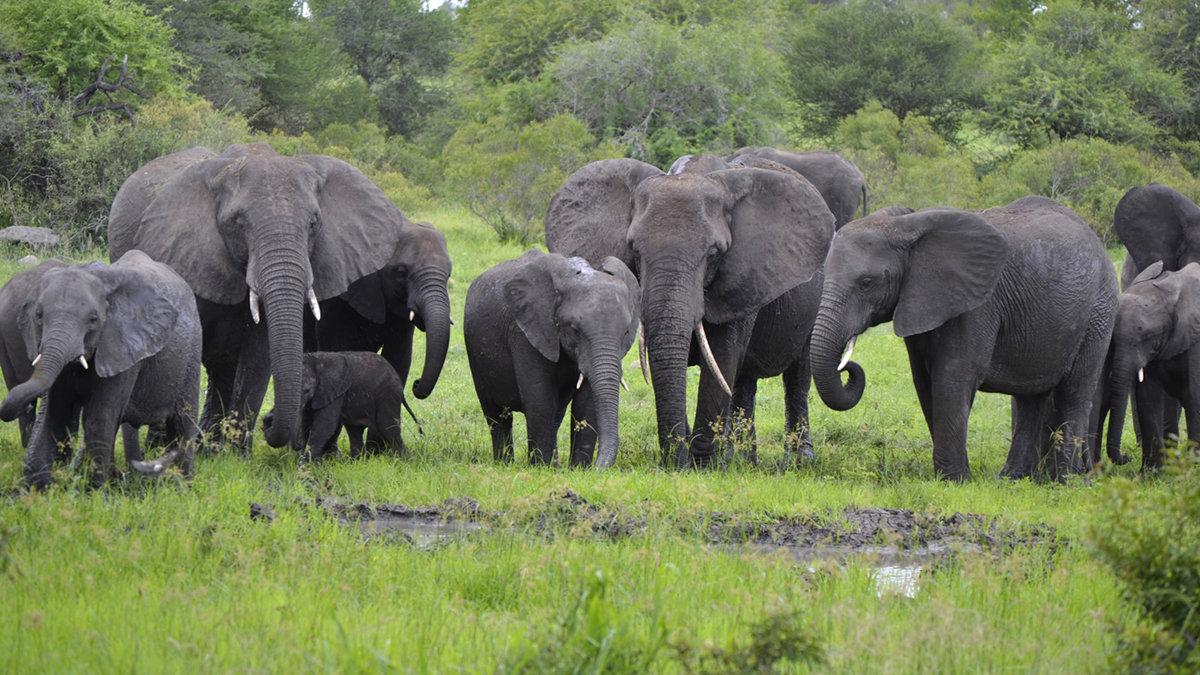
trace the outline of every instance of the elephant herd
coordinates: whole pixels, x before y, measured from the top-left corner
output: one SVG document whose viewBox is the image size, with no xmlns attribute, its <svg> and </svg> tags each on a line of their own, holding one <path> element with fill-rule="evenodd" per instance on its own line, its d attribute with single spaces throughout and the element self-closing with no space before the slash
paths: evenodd
<svg viewBox="0 0 1200 675">
<path fill-rule="evenodd" d="M 1200 207 L 1161 184 L 1132 189 L 1118 204 L 1113 226 L 1129 250 L 1119 293 L 1116 274 L 1102 244 L 1080 217 L 1054 200 L 1033 196 L 981 212 L 891 207 L 865 216 L 867 189 L 858 168 L 834 153 L 745 148 L 729 156 L 681 157 L 667 173 L 635 159 L 598 160 L 573 173 L 551 199 L 545 222 L 547 253 L 534 250 L 482 273 L 468 289 L 463 321 L 467 357 L 497 460 L 512 460 L 512 414 L 525 414 L 531 461 L 553 463 L 561 420 L 571 406 L 570 464 L 609 467 L 617 457 L 622 358 L 637 341 L 642 372 L 653 384 L 662 463 L 680 468 L 709 466 L 721 460 L 722 440 L 742 418 L 752 437 L 757 380 L 783 376 L 787 455 L 795 461 L 814 457 L 807 416 L 810 382 L 829 408 L 845 411 L 860 402 L 867 378 L 851 356 L 858 334 L 889 320 L 907 347 L 915 390 L 932 437 L 935 470 L 942 479 L 968 479 L 967 421 L 976 390 L 1012 395 L 1013 439 L 1002 476 L 1063 478 L 1095 467 L 1107 412 L 1109 458 L 1124 463 L 1119 443 L 1130 393 L 1145 467 L 1155 466 L 1164 436 L 1176 432 L 1180 404 L 1193 440 L 1200 440 L 1200 360 L 1200 272 Z M 448 282 L 452 269 L 445 238 L 428 223 L 411 223 L 365 175 L 347 163 L 323 155 L 279 156 L 265 143 L 232 146 L 219 155 L 200 147 L 158 158 L 128 177 L 113 202 L 109 223 L 110 264 L 49 261 L 16 275 L 0 291 L 0 364 L 9 392 L 0 405 L 0 420 L 20 419 L 27 485 L 46 486 L 56 454 L 68 456 L 80 424 L 95 483 L 108 480 L 118 427 L 132 469 L 155 476 L 177 460 L 190 476 L 195 450 L 207 438 L 222 437 L 248 452 L 267 387 L 273 382 L 275 407 L 261 421 L 270 446 L 292 446 L 314 460 L 335 451 L 341 427 L 348 429 L 352 454 L 387 447 L 403 453 L 400 419 L 416 327 L 426 333 L 425 362 L 412 394 L 423 399 L 433 392 L 447 355 L 451 324 Z M 687 369 L 701 363 L 694 421 L 687 420 Z M 148 440 L 167 449 L 158 460 L 144 461 L 138 439 L 139 426 L 151 426 Z M 200 415 L 200 365 L 209 381 Z"/>
</svg>

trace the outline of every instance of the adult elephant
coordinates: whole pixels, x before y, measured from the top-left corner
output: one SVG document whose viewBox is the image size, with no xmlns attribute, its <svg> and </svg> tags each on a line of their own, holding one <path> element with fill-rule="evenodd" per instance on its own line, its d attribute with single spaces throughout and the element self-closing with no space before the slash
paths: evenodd
<svg viewBox="0 0 1200 675">
<path fill-rule="evenodd" d="M 1130 189 L 1119 202 L 1114 212 L 1113 223 L 1114 229 L 1127 250 L 1121 273 L 1122 289 L 1129 288 L 1134 278 L 1149 266 L 1159 261 L 1163 262 L 1163 270 L 1169 272 L 1178 271 L 1191 262 L 1200 262 L 1200 206 L 1173 188 L 1156 183 Z M 1133 409 L 1135 430 L 1139 444 L 1145 445 L 1140 422 L 1152 415 L 1162 420 L 1164 434 L 1178 436 L 1179 429 L 1180 403 L 1169 395 L 1144 415 L 1139 410 L 1140 401 L 1135 398 Z"/>
<path fill-rule="evenodd" d="M 821 150 L 799 153 L 778 150 L 770 147 L 744 147 L 724 159 L 736 165 L 740 158 L 748 155 L 780 163 L 805 177 L 817 188 L 836 220 L 835 227 L 839 229 L 856 218 L 861 206 L 864 214 L 867 202 L 866 181 L 858 167 L 847 159 L 831 151 Z M 753 167 L 752 161 L 748 158 L 742 161 Z"/>
<path fill-rule="evenodd" d="M 220 428 L 223 419 L 230 418 L 242 426 L 242 449 L 249 450 L 252 430 L 269 381 L 273 376 L 276 416 L 266 440 L 273 447 L 289 445 L 296 431 L 300 410 L 303 314 L 306 303 L 318 314 L 318 301 L 341 295 L 355 281 L 384 267 L 395 248 L 406 218 L 367 177 L 346 162 L 320 155 L 280 156 L 266 143 L 231 146 L 218 156 L 203 146 L 161 157 L 140 168 L 124 182 L 114 201 L 109 220 L 110 257 L 114 260 L 135 247 L 171 267 L 187 281 L 195 295 L 203 328 L 203 360 L 209 381 L 201 427 L 206 431 Z"/>
<path fill-rule="evenodd" d="M 856 337 L 869 327 L 891 320 L 895 334 L 905 339 L 915 388 L 932 438 L 935 471 L 944 479 L 964 480 L 971 476 L 966 449 L 967 421 L 976 390 L 1013 395 L 1013 440 L 1002 476 L 1029 477 L 1038 469 L 1047 422 L 1064 433 L 1049 467 L 1055 478 L 1087 470 L 1085 446 L 1091 411 L 1112 330 L 1117 299 L 1117 277 L 1101 243 L 1080 217 L 1053 200 L 1032 196 L 978 214 L 946 208 L 924 210 L 898 217 L 872 216 L 853 222 L 837 234 L 829 254 L 821 303 L 813 331 L 812 362 L 814 382 L 823 401 L 834 410 L 847 410 L 859 403 L 866 381 L 861 367 L 849 359 Z M 839 373 L 847 369 L 850 381 L 844 386 Z"/>
<path fill-rule="evenodd" d="M 586 258 L 594 267 L 609 255 L 619 258 L 638 276 L 642 290 L 642 322 L 655 395 L 659 442 L 664 463 L 707 465 L 714 458 L 713 427 L 730 402 L 729 381 L 736 381 L 759 309 L 809 279 L 822 266 L 833 232 L 834 218 L 812 184 L 780 172 L 745 168 L 667 175 L 651 165 L 631 159 L 593 161 L 572 175 L 552 198 L 545 223 L 548 248 L 553 252 Z M 687 367 L 698 363 L 702 354 L 707 367 L 701 370 L 694 431 L 698 434 L 689 451 L 686 412 Z"/>
<path fill-rule="evenodd" d="M 305 351 L 357 351 L 380 352 L 399 376 L 402 386 L 407 383 L 411 363 L 414 328 L 426 333 L 425 359 L 421 375 L 413 384 L 413 393 L 419 399 L 427 399 L 437 383 L 448 351 L 451 320 L 448 286 L 452 268 L 445 237 L 429 223 L 412 223 L 404 220 L 398 232 L 399 241 L 385 267 L 353 282 L 344 293 L 320 302 L 322 321 L 306 318 L 306 333 L 312 348 Z"/>
</svg>

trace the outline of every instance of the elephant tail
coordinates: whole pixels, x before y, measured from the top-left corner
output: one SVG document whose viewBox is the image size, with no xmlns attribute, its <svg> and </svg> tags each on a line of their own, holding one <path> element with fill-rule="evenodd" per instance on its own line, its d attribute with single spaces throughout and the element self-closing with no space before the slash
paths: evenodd
<svg viewBox="0 0 1200 675">
<path fill-rule="evenodd" d="M 418 435 L 423 435 L 423 430 L 421 424 L 409 404 L 406 397 L 402 399 L 402 404 L 412 419 L 417 428 Z"/>
<path fill-rule="evenodd" d="M 865 180 L 861 188 L 862 198 L 862 216 L 859 217 L 865 217 L 869 213 L 868 206 L 868 198 L 866 185 Z"/>
</svg>

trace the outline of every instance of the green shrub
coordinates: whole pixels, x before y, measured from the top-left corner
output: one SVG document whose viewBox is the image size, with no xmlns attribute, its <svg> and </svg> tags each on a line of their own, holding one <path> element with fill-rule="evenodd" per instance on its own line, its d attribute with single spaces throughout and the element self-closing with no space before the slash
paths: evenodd
<svg viewBox="0 0 1200 675">
<path fill-rule="evenodd" d="M 502 118 L 494 117 L 485 123 L 469 122 L 461 126 L 447 145 L 443 153 L 448 189 L 468 209 L 495 230 L 502 240 L 512 240 L 527 245 L 543 238 L 542 224 L 551 197 L 571 173 L 590 161 L 621 156 L 622 150 L 613 144 L 597 144 L 582 122 L 567 114 L 560 114 L 543 123 L 534 121 L 519 130 L 513 129 Z"/>
<path fill-rule="evenodd" d="M 1170 451 L 1162 477 L 1164 490 L 1146 490 L 1139 480 L 1117 478 L 1098 489 L 1096 510 L 1090 530 L 1090 541 L 1102 560 L 1110 565 L 1125 587 L 1124 597 L 1137 608 L 1140 620 L 1121 635 L 1121 648 L 1112 660 L 1117 673 L 1193 673 L 1200 670 L 1200 652 L 1196 642 L 1200 635 L 1200 520 L 1200 461 L 1193 452 L 1176 447 Z"/>
</svg>

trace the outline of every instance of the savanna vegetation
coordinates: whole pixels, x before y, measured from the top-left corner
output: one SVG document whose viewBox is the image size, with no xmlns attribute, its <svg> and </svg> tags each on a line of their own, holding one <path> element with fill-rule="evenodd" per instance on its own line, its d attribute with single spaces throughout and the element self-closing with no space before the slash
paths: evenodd
<svg viewBox="0 0 1200 675">
<path fill-rule="evenodd" d="M 857 353 L 872 379 L 858 408 L 835 414 L 812 397 L 815 462 L 795 467 L 783 462 L 782 395 L 777 382 L 759 388 L 760 464 L 685 475 L 659 470 L 652 391 L 628 355 L 617 468 L 605 473 L 495 464 L 466 364 L 459 322 L 442 380 L 431 398 L 414 404 L 425 434 L 407 427 L 411 457 L 306 464 L 259 441 L 248 458 L 224 449 L 201 459 L 193 482 L 124 480 L 96 492 L 64 467 L 48 494 L 20 492 L 23 453 L 15 424 L 0 429 L 0 672 L 1005 672 L 1194 672 L 1197 668 L 1199 515 L 1195 458 L 1182 449 L 1162 476 L 1139 477 L 1134 462 L 1062 486 L 997 480 L 1010 436 L 1007 398 L 982 393 L 976 399 L 968 445 L 975 476 L 964 485 L 943 485 L 933 474 L 928 433 L 911 385 L 903 345 L 884 326 L 863 336 Z M 1158 180 L 1200 202 L 1200 5 L 1194 0 L 916 1 L 675 0 L 474 0 L 435 7 L 418 0 L 5 0 L 0 9 L 0 225 L 50 226 L 64 239 L 60 257 L 103 260 L 108 206 L 124 178 L 150 158 L 194 146 L 264 141 L 283 154 L 326 153 L 357 165 L 414 220 L 429 220 L 446 234 L 455 268 L 450 291 L 456 317 L 472 278 L 540 242 L 546 203 L 565 177 L 590 160 L 627 155 L 664 167 L 684 153 L 728 153 L 743 145 L 832 149 L 852 159 L 868 178 L 870 209 L 890 205 L 986 208 L 1032 193 L 1059 199 L 1084 217 L 1121 262 L 1111 214 L 1126 189 Z M 906 508 L 930 518 L 979 513 L 998 536 L 968 542 L 923 565 L 913 597 L 887 590 L 875 553 L 813 559 L 712 534 L 723 523 L 811 522 L 840 528 L 850 508 Z M 338 508 L 363 502 L 464 508 L 487 528 L 443 541 L 371 535 L 337 518 Z M 8 280 L 26 249 L 2 249 L 0 280 Z M 251 518 L 250 503 L 268 506 L 274 519 Z"/>
</svg>

